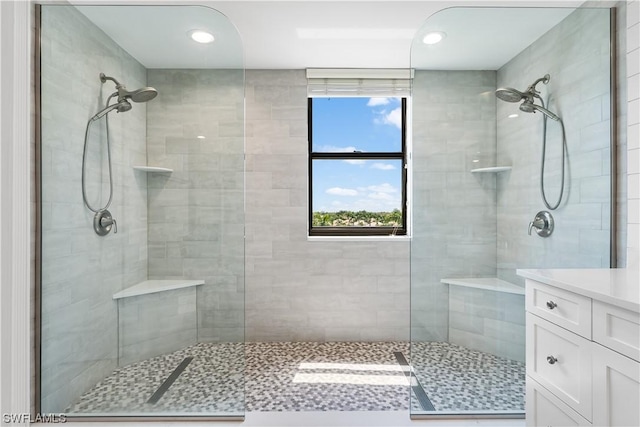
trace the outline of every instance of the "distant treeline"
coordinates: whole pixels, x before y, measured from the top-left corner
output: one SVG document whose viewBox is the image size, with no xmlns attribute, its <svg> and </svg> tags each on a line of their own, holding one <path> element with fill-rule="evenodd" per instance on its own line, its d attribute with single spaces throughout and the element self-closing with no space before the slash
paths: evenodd
<svg viewBox="0 0 640 427">
<path fill-rule="evenodd" d="M 361 211 L 315 212 L 314 211 L 312 225 L 316 227 L 321 226 L 385 226 L 398 227 L 402 225 L 402 212 L 397 209 L 390 212 L 377 212 Z"/>
</svg>

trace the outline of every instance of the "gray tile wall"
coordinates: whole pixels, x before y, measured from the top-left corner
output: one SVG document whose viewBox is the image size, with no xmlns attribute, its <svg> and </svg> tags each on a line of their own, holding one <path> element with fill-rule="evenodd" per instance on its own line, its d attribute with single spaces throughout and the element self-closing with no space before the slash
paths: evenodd
<svg viewBox="0 0 640 427">
<path fill-rule="evenodd" d="M 564 202 L 552 214 L 555 220 L 555 232 L 547 239 L 535 235 L 527 235 L 527 226 L 538 211 L 545 210 L 540 194 L 539 185 L 543 121 L 540 113 L 533 114 L 521 113 L 514 120 L 507 117 L 511 113 L 519 112 L 517 104 L 497 102 L 497 163 L 512 165 L 513 171 L 498 178 L 498 277 L 516 283 L 522 280 L 515 275 L 515 268 L 609 267 L 610 202 L 609 198 L 610 166 L 609 131 L 610 127 L 609 24 L 608 9 L 578 9 L 500 69 L 497 74 L 498 87 L 512 87 L 524 89 L 535 80 L 548 73 L 552 77 L 548 85 L 539 84 L 538 88 L 550 109 L 563 118 L 566 132 L 568 164 Z M 559 192 L 561 160 L 561 128 L 557 122 L 548 120 L 545 183 L 548 201 L 553 204 Z"/>
<path fill-rule="evenodd" d="M 307 241 L 308 200 L 307 185 L 307 99 L 305 74 L 303 70 L 249 70 L 247 74 L 246 98 L 247 124 L 246 227 L 247 341 L 350 341 L 409 340 L 409 242 Z"/>
<path fill-rule="evenodd" d="M 242 341 L 244 337 L 244 147 L 243 143 L 244 121 L 244 74 L 242 70 L 148 70 L 148 82 L 160 93 L 147 108 L 147 152 L 149 165 L 173 168 L 172 174 L 148 174 L 148 218 L 149 279 L 176 279 L 181 278 L 204 279 L 206 284 L 198 287 L 198 340 L 202 342 L 221 341 Z"/>
<path fill-rule="evenodd" d="M 491 291 L 457 286 L 450 286 L 449 295 L 449 342 L 510 359 L 525 362 L 525 324 L 524 295 Z"/>
<path fill-rule="evenodd" d="M 100 84 L 99 72 L 113 76 L 131 88 L 146 86 L 146 70 L 72 7 L 58 6 L 42 6 L 42 259 L 42 412 L 59 412 L 116 367 L 117 349 L 117 329 L 116 304 L 111 298 L 115 292 L 145 279 L 147 271 L 146 177 L 133 175 L 132 165 L 145 163 L 145 105 L 137 104 L 127 113 L 110 113 L 109 119 L 113 166 L 114 194 L 110 210 L 118 222 L 118 233 L 99 238 L 93 231 L 93 214 L 83 204 L 80 181 L 84 134 L 87 120 L 104 106 L 107 96 L 114 91 L 113 83 Z M 87 182 L 89 200 L 98 205 L 108 197 L 107 171 L 105 151 L 104 119 L 91 126 Z"/>
<path fill-rule="evenodd" d="M 118 364 L 122 366 L 181 349 L 197 342 L 197 330 L 196 287 L 192 287 L 118 299 L 119 329 Z"/>
<path fill-rule="evenodd" d="M 495 85 L 496 73 L 492 71 L 416 71 L 413 90 L 413 154 L 412 158 L 413 180 L 413 236 L 411 246 L 411 335 L 413 340 L 421 341 L 425 340 L 446 341 L 448 332 L 448 287 L 439 281 L 446 277 L 479 277 L 496 276 L 496 174 L 471 174 L 470 169 L 495 165 Z"/>
</svg>

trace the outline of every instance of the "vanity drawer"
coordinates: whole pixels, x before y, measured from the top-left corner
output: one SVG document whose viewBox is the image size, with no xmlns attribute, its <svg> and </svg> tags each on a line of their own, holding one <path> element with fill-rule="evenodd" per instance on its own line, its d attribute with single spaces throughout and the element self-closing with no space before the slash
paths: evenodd
<svg viewBox="0 0 640 427">
<path fill-rule="evenodd" d="M 640 361 L 640 314 L 598 301 L 593 301 L 593 341 L 597 342 L 620 353 L 637 361 Z"/>
<path fill-rule="evenodd" d="M 591 299 L 587 297 L 530 280 L 526 280 L 526 310 L 540 317 L 591 340 Z"/>
<path fill-rule="evenodd" d="M 591 426 L 592 424 L 535 381 L 528 377 L 526 384 L 526 426 L 530 427 L 549 426 Z"/>
<path fill-rule="evenodd" d="M 526 370 L 528 375 L 539 383 L 587 420 L 591 420 L 592 414 L 592 382 L 591 378 L 592 364 L 592 358 L 590 350 L 591 342 L 532 314 L 527 312 L 527 320 L 526 343 L 527 347 Z"/>
</svg>

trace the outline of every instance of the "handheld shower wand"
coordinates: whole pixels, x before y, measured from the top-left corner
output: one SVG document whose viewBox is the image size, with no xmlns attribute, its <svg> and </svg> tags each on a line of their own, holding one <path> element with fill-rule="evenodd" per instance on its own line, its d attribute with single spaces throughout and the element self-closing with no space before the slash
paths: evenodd
<svg viewBox="0 0 640 427">
<path fill-rule="evenodd" d="M 95 121 L 101 118 L 111 111 L 116 109 L 118 113 L 129 111 L 132 107 L 130 103 L 125 99 L 117 103 L 109 105 L 94 115 L 89 121 Z M 112 95 L 113 96 L 116 94 Z"/>
<path fill-rule="evenodd" d="M 536 104 L 528 100 L 526 100 L 520 105 L 519 109 L 524 112 L 531 113 L 537 111 L 539 111 L 549 118 L 555 121 L 560 121 L 560 118 L 556 115 L 544 107 Z"/>
</svg>

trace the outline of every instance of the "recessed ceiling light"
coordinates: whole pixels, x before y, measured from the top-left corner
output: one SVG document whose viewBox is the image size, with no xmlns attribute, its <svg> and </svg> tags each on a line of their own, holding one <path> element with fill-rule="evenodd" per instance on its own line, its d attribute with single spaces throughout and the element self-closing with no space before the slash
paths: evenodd
<svg viewBox="0 0 640 427">
<path fill-rule="evenodd" d="M 204 44 L 213 42 L 215 40 L 214 36 L 210 33 L 206 31 L 200 30 L 192 30 L 188 32 L 189 37 L 193 40 L 199 43 L 203 43 Z"/>
<path fill-rule="evenodd" d="M 434 32 L 430 32 L 425 35 L 423 39 L 423 43 L 429 45 L 435 44 L 438 43 L 443 40 L 446 36 L 447 35 L 443 32 L 435 31 Z"/>
<path fill-rule="evenodd" d="M 519 117 L 519 115 L 515 113 L 513 114 L 511 114 L 507 117 L 510 118 L 514 118 Z"/>
<path fill-rule="evenodd" d="M 204 139 L 207 138 L 203 135 L 199 135 L 195 138 L 200 139 Z"/>
</svg>

